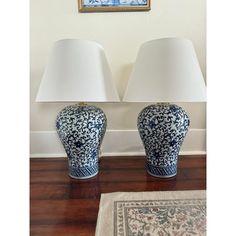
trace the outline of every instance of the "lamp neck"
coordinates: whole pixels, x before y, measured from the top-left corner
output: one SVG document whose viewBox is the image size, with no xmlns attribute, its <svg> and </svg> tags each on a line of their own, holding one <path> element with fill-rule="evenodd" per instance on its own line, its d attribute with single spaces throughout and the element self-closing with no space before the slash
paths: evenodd
<svg viewBox="0 0 236 236">
<path fill-rule="evenodd" d="M 172 103 L 166 102 L 157 102 L 157 105 L 162 106 L 168 106 Z"/>
<path fill-rule="evenodd" d="M 79 106 L 87 106 L 87 103 L 83 102 L 80 102 L 76 104 Z"/>
</svg>

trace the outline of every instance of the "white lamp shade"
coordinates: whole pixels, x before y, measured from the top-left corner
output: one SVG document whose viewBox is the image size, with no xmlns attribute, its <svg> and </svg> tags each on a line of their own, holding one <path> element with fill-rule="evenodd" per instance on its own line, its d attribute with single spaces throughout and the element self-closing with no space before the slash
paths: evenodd
<svg viewBox="0 0 236 236">
<path fill-rule="evenodd" d="M 190 40 L 178 38 L 165 38 L 161 39 L 153 40 L 143 44 L 140 49 L 124 96 L 124 101 L 133 102 L 201 102 L 206 100 L 206 89 L 205 84 L 193 45 Z"/>
<path fill-rule="evenodd" d="M 42 79 L 36 99 L 39 102 L 115 102 L 120 100 L 117 91 L 113 82 L 111 72 L 104 53 L 102 46 L 95 42 L 85 40 L 73 39 L 66 39 L 55 42 L 46 68 Z"/>
</svg>

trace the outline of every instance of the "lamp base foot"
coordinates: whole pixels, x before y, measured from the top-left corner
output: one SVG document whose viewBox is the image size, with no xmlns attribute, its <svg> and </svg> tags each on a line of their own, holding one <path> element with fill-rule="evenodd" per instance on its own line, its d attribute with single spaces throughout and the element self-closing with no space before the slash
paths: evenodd
<svg viewBox="0 0 236 236">
<path fill-rule="evenodd" d="M 68 174 L 70 178 L 77 179 L 78 180 L 82 180 L 89 179 L 95 177 L 98 173 L 98 172 L 92 175 L 84 177 L 86 176 L 82 177 L 80 177 L 74 176 L 70 174 Z"/>
<path fill-rule="evenodd" d="M 169 178 L 173 177 L 177 175 L 177 165 L 174 165 L 165 167 L 161 167 L 153 166 L 147 163 L 146 166 L 147 173 L 155 177 L 164 178 Z"/>
<path fill-rule="evenodd" d="M 78 179 L 88 179 L 93 177 L 97 175 L 98 173 L 98 162 L 96 165 L 89 167 L 85 167 L 81 168 L 79 167 L 75 167 L 69 166 L 69 175 L 71 178 Z"/>
</svg>

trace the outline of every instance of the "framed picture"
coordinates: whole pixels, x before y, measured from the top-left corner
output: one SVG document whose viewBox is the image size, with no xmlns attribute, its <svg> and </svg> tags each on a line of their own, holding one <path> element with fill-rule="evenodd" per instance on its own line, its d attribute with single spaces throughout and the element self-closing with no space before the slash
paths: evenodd
<svg viewBox="0 0 236 236">
<path fill-rule="evenodd" d="M 79 11 L 82 12 L 102 12 L 121 11 L 148 11 L 151 9 L 150 2 L 152 0 L 78 0 L 79 2 Z"/>
</svg>

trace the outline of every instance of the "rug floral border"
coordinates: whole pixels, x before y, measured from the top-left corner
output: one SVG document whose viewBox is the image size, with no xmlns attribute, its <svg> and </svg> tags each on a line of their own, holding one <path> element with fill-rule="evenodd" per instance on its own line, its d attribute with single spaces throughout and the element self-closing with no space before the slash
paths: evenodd
<svg viewBox="0 0 236 236">
<path fill-rule="evenodd" d="M 138 219 L 132 219 L 130 216 L 130 212 L 135 212 L 139 214 L 141 218 L 139 220 L 141 225 L 145 227 L 151 231 L 156 230 L 155 235 L 157 233 L 161 235 L 180 235 L 180 233 L 187 232 L 191 235 L 196 235 L 196 230 L 198 235 L 206 235 L 206 199 L 172 199 L 168 200 L 145 200 L 139 201 L 130 200 L 124 201 L 114 201 L 114 236 L 123 236 L 144 235 L 135 229 L 141 226 L 136 226 L 139 223 L 134 224 L 134 220 L 138 221 Z M 155 220 L 153 223 L 150 221 L 147 227 L 147 219 L 151 218 L 152 220 L 154 216 Z M 133 225 L 133 230 L 130 229 Z M 152 218 L 152 214 L 154 215 Z M 148 218 L 144 218 L 147 216 Z"/>
</svg>

